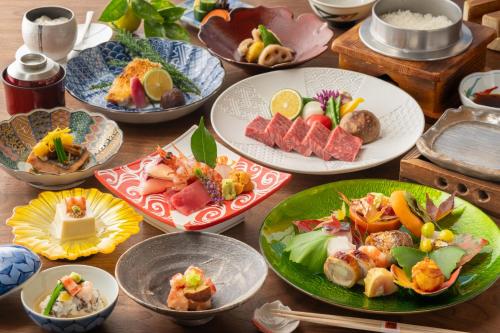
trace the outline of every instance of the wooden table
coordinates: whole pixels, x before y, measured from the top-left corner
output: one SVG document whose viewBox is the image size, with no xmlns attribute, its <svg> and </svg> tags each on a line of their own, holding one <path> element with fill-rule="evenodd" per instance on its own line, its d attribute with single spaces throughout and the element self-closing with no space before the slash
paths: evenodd
<svg viewBox="0 0 500 333">
<path fill-rule="evenodd" d="M 447 309 L 426 314 L 398 316 L 375 316 L 346 310 L 321 303 L 301 293 L 288 285 L 270 271 L 264 286 L 258 294 L 241 307 L 217 317 L 205 326 L 198 328 L 188 328 L 179 326 L 165 317 L 139 306 L 122 293 L 113 314 L 97 331 L 102 332 L 193 332 L 197 331 L 212 332 L 257 332 L 250 320 L 255 308 L 267 302 L 279 299 L 296 310 L 308 311 L 374 318 L 474 332 L 489 333 L 498 332 L 500 325 L 500 282 L 496 284 L 480 296 L 469 302 Z M 316 185 L 348 178 L 377 178 L 398 179 L 399 159 L 373 169 L 345 175 L 329 176 L 313 176 L 295 175 L 291 183 L 273 196 L 248 212 L 245 222 L 226 232 L 225 235 L 236 238 L 258 249 L 258 232 L 263 219 L 275 205 L 292 194 Z M 22 42 L 20 26 L 23 13 L 34 6 L 58 4 L 73 9 L 79 22 L 83 22 L 86 10 L 94 10 L 97 17 L 107 1 L 101 0 L 10 0 L 2 0 L 0 15 L 0 64 L 3 68 L 13 61 L 15 52 Z M 117 165 L 132 161 L 150 152 L 154 145 L 168 143 L 198 121 L 203 113 L 207 120 L 214 98 L 191 115 L 169 123 L 140 126 L 120 124 L 125 136 L 125 142 L 118 157 L 113 161 Z M 39 191 L 0 171 L 0 243 L 8 243 L 12 241 L 11 229 L 3 224 L 15 206 L 23 205 L 38 195 Z M 25 314 L 18 294 L 7 297 L 0 304 L 0 331 L 13 333 L 42 332 Z M 117 259 L 129 247 L 160 232 L 144 222 L 139 234 L 132 236 L 129 240 L 117 247 L 114 253 L 107 255 L 100 254 L 77 260 L 76 263 L 97 266 L 113 274 Z M 306 1 L 267 0 L 263 3 L 269 6 L 287 4 L 297 14 L 312 11 Z M 224 89 L 251 74 L 225 63 L 226 74 Z M 337 67 L 337 57 L 329 51 L 304 66 L 318 66 Z M 296 332 L 325 332 L 325 327 L 303 323 Z M 500 54 L 489 51 L 487 63 L 490 68 L 500 68 Z M 5 108 L 4 93 L 0 91 L 0 120 L 8 118 Z M 43 258 L 43 268 L 71 263 L 67 261 L 53 262 Z M 67 94 L 67 106 L 75 108 L 85 107 Z M 86 182 L 83 186 L 104 189 L 94 178 Z M 329 328 L 329 332 L 344 332 L 344 329 Z M 193 29 L 192 34 L 194 43 L 199 43 Z M 343 30 L 336 30 L 337 35 Z"/>
</svg>

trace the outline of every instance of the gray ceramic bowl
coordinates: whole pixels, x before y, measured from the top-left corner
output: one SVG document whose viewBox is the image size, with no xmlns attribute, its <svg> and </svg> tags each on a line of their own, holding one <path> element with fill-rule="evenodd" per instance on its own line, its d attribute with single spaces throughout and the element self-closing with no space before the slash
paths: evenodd
<svg viewBox="0 0 500 333">
<path fill-rule="evenodd" d="M 259 290 L 267 276 L 268 268 L 262 256 L 254 249 L 248 245 L 238 240 L 217 234 L 197 232 L 181 232 L 157 236 L 144 241 L 131 248 L 122 255 L 117 263 L 115 273 L 120 288 L 132 299 L 139 304 L 156 312 L 169 316 L 181 324 L 193 326 L 206 323 L 215 315 L 237 307 L 249 299 Z M 166 301 L 170 288 L 169 281 L 172 276 L 179 272 L 183 273 L 189 265 L 200 266 L 216 285 L 217 291 L 212 299 L 213 309 L 201 311 L 177 311 L 170 309 L 166 306 Z"/>
</svg>

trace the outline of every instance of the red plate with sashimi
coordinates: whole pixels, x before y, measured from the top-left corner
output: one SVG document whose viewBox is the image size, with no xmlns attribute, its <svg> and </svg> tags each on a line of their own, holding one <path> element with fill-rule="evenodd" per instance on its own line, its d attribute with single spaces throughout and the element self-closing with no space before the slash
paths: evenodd
<svg viewBox="0 0 500 333">
<path fill-rule="evenodd" d="M 177 229 L 184 230 L 201 230 L 219 232 L 227 229 L 227 225 L 243 218 L 241 214 L 278 190 L 290 180 L 291 175 L 261 166 L 239 156 L 216 142 L 205 128 L 202 120 L 199 126 L 194 126 L 169 145 L 162 148 L 152 146 L 153 153 L 141 159 L 126 165 L 96 172 L 96 178 L 113 193 L 127 201 L 142 213 L 148 222 L 165 231 Z"/>
</svg>

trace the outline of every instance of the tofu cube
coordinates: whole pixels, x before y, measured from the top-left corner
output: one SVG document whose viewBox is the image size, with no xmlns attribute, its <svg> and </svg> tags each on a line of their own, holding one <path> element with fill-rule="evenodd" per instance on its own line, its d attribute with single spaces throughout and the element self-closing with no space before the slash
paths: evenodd
<svg viewBox="0 0 500 333">
<path fill-rule="evenodd" d="M 55 236 L 63 242 L 69 240 L 82 239 L 95 236 L 96 232 L 95 219 L 91 210 L 88 207 L 84 217 L 76 218 L 68 215 L 66 211 L 66 206 L 64 202 L 57 204 L 54 224 Z"/>
</svg>

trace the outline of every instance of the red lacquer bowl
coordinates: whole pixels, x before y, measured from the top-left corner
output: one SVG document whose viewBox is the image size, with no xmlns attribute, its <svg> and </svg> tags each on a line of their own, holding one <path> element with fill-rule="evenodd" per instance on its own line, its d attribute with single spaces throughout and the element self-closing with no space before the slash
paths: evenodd
<svg viewBox="0 0 500 333">
<path fill-rule="evenodd" d="M 228 62 L 243 66 L 269 69 L 293 67 L 306 62 L 318 56 L 326 50 L 333 35 L 333 31 L 329 29 L 328 24 L 311 13 L 301 14 L 296 19 L 287 7 L 276 7 L 272 8 L 260 6 L 253 8 L 237 8 L 231 11 L 230 20 L 226 21 L 220 17 L 213 17 L 201 26 L 198 36 L 211 53 Z M 296 50 L 294 61 L 268 67 L 244 61 L 237 52 L 237 48 L 241 41 L 247 38 L 251 38 L 251 31 L 259 25 L 263 24 L 274 32 L 285 46 Z"/>
<path fill-rule="evenodd" d="M 46 80 L 33 82 L 27 81 L 21 81 L 10 77 L 7 73 L 7 68 L 2 73 L 2 80 L 4 88 L 7 111 L 10 115 L 21 113 L 26 113 L 38 108 L 42 108 L 49 109 L 65 105 L 65 88 L 64 83 L 65 75 L 65 71 L 61 66 L 59 73 L 53 78 Z"/>
</svg>

